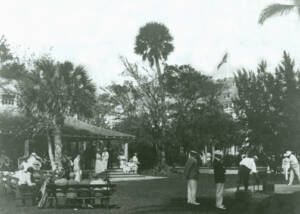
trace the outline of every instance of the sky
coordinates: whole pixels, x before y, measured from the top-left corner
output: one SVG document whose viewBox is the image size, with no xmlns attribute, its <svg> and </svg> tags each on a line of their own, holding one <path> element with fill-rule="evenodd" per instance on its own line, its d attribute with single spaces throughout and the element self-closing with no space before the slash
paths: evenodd
<svg viewBox="0 0 300 214">
<path fill-rule="evenodd" d="M 284 50 L 288 51 L 295 60 L 298 67 L 300 58 L 300 20 L 295 10 L 288 15 L 270 19 L 262 26 L 257 23 L 260 11 L 266 6 L 275 2 L 288 3 L 293 2 L 288 0 L 187 0 L 87 0 L 83 1 L 73 0 L 28 0 L 24 1 L 16 0 L 5 1 L 1 0 L 0 25 L 0 35 L 4 35 L 14 51 L 20 56 L 33 54 L 38 55 L 49 53 L 59 61 L 70 60 L 76 64 L 80 64 L 85 66 L 94 82 L 98 86 L 105 86 L 113 82 L 121 82 L 125 78 L 120 74 L 124 69 L 120 60 L 120 56 L 127 57 L 130 62 L 142 62 L 142 58 L 134 53 L 135 38 L 140 27 L 151 21 L 160 22 L 166 25 L 174 39 L 173 43 L 175 48 L 167 60 L 167 64 L 189 64 L 204 73 L 219 78 L 230 76 L 240 68 L 245 68 L 255 70 L 260 60 L 266 60 L 271 72 L 280 61 Z M 227 51 L 229 55 L 228 62 L 218 72 L 216 69 L 217 65 Z"/>
</svg>

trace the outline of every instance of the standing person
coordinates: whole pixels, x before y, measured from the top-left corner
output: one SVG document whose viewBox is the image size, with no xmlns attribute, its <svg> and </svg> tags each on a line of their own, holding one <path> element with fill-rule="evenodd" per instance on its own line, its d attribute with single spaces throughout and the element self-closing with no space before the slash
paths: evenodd
<svg viewBox="0 0 300 214">
<path fill-rule="evenodd" d="M 134 153 L 134 157 L 133 155 L 132 160 L 134 164 L 134 173 L 137 174 L 138 170 L 138 166 L 140 163 L 138 160 L 137 153 Z"/>
<path fill-rule="evenodd" d="M 100 149 L 97 149 L 96 155 L 95 166 L 95 174 L 98 174 L 103 172 L 104 171 L 103 168 L 102 160 L 101 151 Z"/>
<path fill-rule="evenodd" d="M 107 147 L 104 147 L 103 151 L 102 156 L 103 170 L 106 171 L 107 169 L 108 164 L 109 154 L 107 150 Z"/>
<path fill-rule="evenodd" d="M 288 177 L 290 166 L 290 159 L 289 159 L 287 154 L 286 153 L 282 156 L 284 156 L 282 160 L 282 167 L 285 177 L 285 179 L 287 182 L 289 177 Z"/>
<path fill-rule="evenodd" d="M 242 159 L 239 165 L 239 177 L 240 179 L 239 184 L 237 190 L 239 190 L 239 186 L 242 182 L 243 183 L 245 192 L 246 191 L 248 191 L 249 181 L 249 175 L 253 173 L 257 173 L 255 161 L 253 157 L 246 157 Z"/>
<path fill-rule="evenodd" d="M 290 180 L 288 185 L 292 185 L 293 183 L 293 182 L 295 175 L 295 173 L 297 177 L 300 184 L 300 175 L 299 164 L 297 159 L 295 155 L 293 155 L 291 151 L 287 151 L 286 153 L 288 158 L 289 158 L 290 162 Z"/>
<path fill-rule="evenodd" d="M 124 152 L 121 151 L 118 157 L 119 161 L 120 168 L 122 169 L 124 173 L 126 172 L 125 167 L 127 161 L 125 155 L 124 156 Z"/>
<path fill-rule="evenodd" d="M 80 165 L 81 159 L 81 155 L 79 154 L 77 154 L 76 158 L 75 158 L 73 163 L 74 165 L 73 169 L 74 169 L 75 178 L 74 180 L 78 182 L 82 181 L 81 180 L 82 171 L 81 170 L 81 163 Z"/>
<path fill-rule="evenodd" d="M 184 171 L 185 178 L 187 179 L 187 203 L 195 205 L 198 205 L 201 204 L 196 202 L 197 188 L 197 187 L 199 175 L 198 160 L 198 155 L 196 151 L 190 151 L 189 157 L 186 163 Z"/>
<path fill-rule="evenodd" d="M 223 204 L 224 185 L 225 181 L 225 173 L 226 171 L 224 167 L 223 160 L 223 155 L 222 151 L 215 151 L 215 158 L 213 162 L 214 176 L 215 181 L 216 185 L 216 206 L 218 209 L 222 209 L 225 210 L 226 208 Z"/>
</svg>

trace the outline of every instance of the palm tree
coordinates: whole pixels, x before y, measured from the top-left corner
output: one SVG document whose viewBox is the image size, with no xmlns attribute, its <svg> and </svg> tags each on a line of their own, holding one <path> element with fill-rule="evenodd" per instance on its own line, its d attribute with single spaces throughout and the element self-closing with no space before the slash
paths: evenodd
<svg viewBox="0 0 300 214">
<path fill-rule="evenodd" d="M 259 20 L 258 19 L 259 24 L 263 24 L 266 20 L 276 15 L 283 15 L 288 13 L 295 9 L 297 9 L 298 14 L 300 17 L 300 0 L 293 0 L 293 4 L 283 4 L 275 3 L 277 4 L 272 4 L 263 9 L 263 10 L 260 15 Z"/>
<path fill-rule="evenodd" d="M 155 22 L 150 22 L 145 25 L 139 29 L 139 33 L 136 37 L 135 47 L 134 50 L 136 54 L 141 55 L 143 60 L 148 60 L 151 67 L 155 64 L 158 77 L 161 105 L 161 118 L 161 126 L 159 121 L 158 123 L 153 125 L 161 127 L 161 141 L 164 137 L 164 129 L 166 122 L 166 117 L 165 113 L 166 109 L 165 102 L 165 95 L 163 89 L 163 85 L 162 74 L 160 66 L 160 60 L 167 60 L 168 56 L 174 49 L 172 42 L 173 38 L 170 34 L 168 28 L 163 24 Z M 162 165 L 165 165 L 164 160 L 165 160 L 164 156 L 165 156 L 162 142 L 160 141 L 161 149 L 161 155 L 160 159 Z"/>
<path fill-rule="evenodd" d="M 175 49 L 172 43 L 173 38 L 170 34 L 168 28 L 164 25 L 160 23 L 155 22 L 151 22 L 140 28 L 139 33 L 136 38 L 135 46 L 134 50 L 136 54 L 141 55 L 143 60 L 148 60 L 152 68 L 155 63 L 159 78 L 161 77 L 160 60 L 167 60 L 169 54 Z"/>
<path fill-rule="evenodd" d="M 32 117 L 39 118 L 44 121 L 46 125 L 47 133 L 52 133 L 54 141 L 55 161 L 61 167 L 62 151 L 62 135 L 61 131 L 64 124 L 65 116 L 77 114 L 86 117 L 92 117 L 93 107 L 96 102 L 95 91 L 96 91 L 95 87 L 91 82 L 87 75 L 87 71 L 81 66 L 76 67 L 70 62 L 59 63 L 47 57 L 43 57 L 35 61 L 33 71 L 27 73 L 19 84 L 20 98 L 19 105 L 26 115 Z M 46 137 L 50 140 L 49 136 Z M 47 146 L 51 149 L 51 146 Z"/>
</svg>

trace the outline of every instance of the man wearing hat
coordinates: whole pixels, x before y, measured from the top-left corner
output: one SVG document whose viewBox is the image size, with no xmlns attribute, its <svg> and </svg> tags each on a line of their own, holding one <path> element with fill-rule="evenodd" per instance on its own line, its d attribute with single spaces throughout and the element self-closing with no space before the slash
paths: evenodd
<svg viewBox="0 0 300 214">
<path fill-rule="evenodd" d="M 246 156 L 244 159 L 243 158 L 239 164 L 239 183 L 237 189 L 238 191 L 239 189 L 239 185 L 242 183 L 244 186 L 244 190 L 247 191 L 248 191 L 249 181 L 249 175 L 251 174 L 255 174 L 257 173 L 255 159 L 257 158 L 256 156 L 252 157 L 250 157 Z"/>
<path fill-rule="evenodd" d="M 290 161 L 287 154 L 285 153 L 284 153 L 282 161 L 282 168 L 284 172 L 286 182 L 287 180 L 288 182 L 288 175 L 290 167 Z"/>
<path fill-rule="evenodd" d="M 300 184 L 300 175 L 299 164 L 297 159 L 295 155 L 293 155 L 291 151 L 287 151 L 286 154 L 290 161 L 290 180 L 288 185 L 292 185 L 293 183 L 293 181 L 296 173 L 296 175 Z"/>
<path fill-rule="evenodd" d="M 189 155 L 189 157 L 186 163 L 184 171 L 185 178 L 187 179 L 187 203 L 195 205 L 199 205 L 200 204 L 196 202 L 197 188 L 198 180 L 199 176 L 198 159 L 198 153 L 195 151 L 191 151 Z"/>
<path fill-rule="evenodd" d="M 223 204 L 224 182 L 225 184 L 225 173 L 226 171 L 223 164 L 223 155 L 222 151 L 217 150 L 216 152 L 215 150 L 215 157 L 213 162 L 214 176 L 215 181 L 216 185 L 216 206 L 218 209 L 222 209 L 224 210 L 226 209 L 224 205 Z"/>
</svg>

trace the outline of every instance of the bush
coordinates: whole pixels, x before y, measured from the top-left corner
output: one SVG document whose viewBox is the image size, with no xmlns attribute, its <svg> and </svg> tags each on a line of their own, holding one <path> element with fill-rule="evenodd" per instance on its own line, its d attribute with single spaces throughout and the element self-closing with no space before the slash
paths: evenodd
<svg viewBox="0 0 300 214">
<path fill-rule="evenodd" d="M 239 161 L 238 162 L 239 157 L 235 155 L 225 155 L 224 158 L 224 166 L 227 167 L 232 167 L 237 166 L 237 165 Z"/>
</svg>

